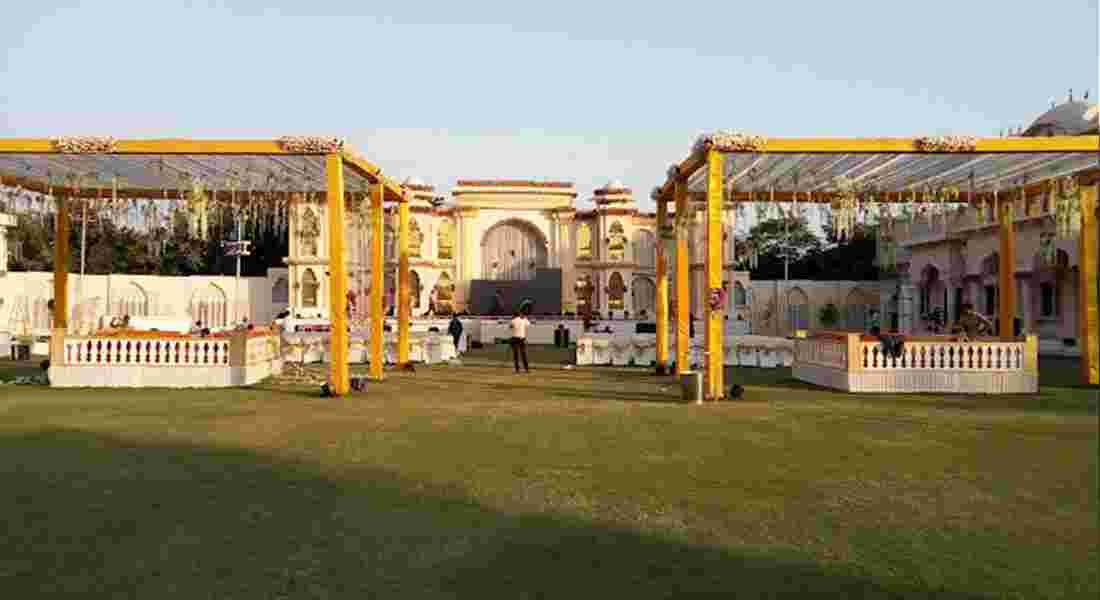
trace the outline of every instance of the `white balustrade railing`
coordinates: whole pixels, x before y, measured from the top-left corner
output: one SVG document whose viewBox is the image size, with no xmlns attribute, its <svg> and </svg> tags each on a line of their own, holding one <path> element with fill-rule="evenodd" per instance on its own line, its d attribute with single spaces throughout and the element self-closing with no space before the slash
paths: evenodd
<svg viewBox="0 0 1100 600">
<path fill-rule="evenodd" d="M 796 362 L 812 364 L 841 369 L 847 369 L 847 348 L 845 340 L 820 339 L 808 338 L 795 340 L 795 358 Z"/>
<path fill-rule="evenodd" d="M 885 352 L 880 342 L 862 341 L 859 347 L 860 355 L 858 365 L 863 370 L 897 370 L 901 369 L 918 370 L 928 369 L 968 371 L 1011 371 L 1024 369 L 1025 342 L 1000 342 L 986 341 L 964 342 L 939 342 L 917 341 L 904 343 L 900 355 L 895 357 Z"/>
<path fill-rule="evenodd" d="M 64 364 L 75 366 L 111 365 L 142 366 L 209 366 L 230 365 L 230 339 L 196 339 L 97 337 L 65 338 L 64 342 Z M 267 338 L 256 338 L 261 341 Z"/>
<path fill-rule="evenodd" d="M 841 333 L 797 340 L 793 376 L 804 381 L 847 391 L 868 392 L 936 392 L 990 394 L 1011 393 L 1032 393 L 1038 390 L 1038 340 L 1033 336 L 1010 341 L 988 340 L 960 341 L 956 338 L 927 336 L 900 339 L 901 345 L 897 351 L 878 340 L 868 339 L 858 333 Z"/>
</svg>

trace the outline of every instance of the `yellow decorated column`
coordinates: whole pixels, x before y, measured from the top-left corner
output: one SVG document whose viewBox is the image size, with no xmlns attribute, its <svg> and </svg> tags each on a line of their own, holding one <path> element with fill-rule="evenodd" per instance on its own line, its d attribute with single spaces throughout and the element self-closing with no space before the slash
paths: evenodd
<svg viewBox="0 0 1100 600">
<path fill-rule="evenodd" d="M 409 362 L 410 324 L 411 309 L 410 296 L 408 237 L 409 233 L 409 204 L 412 194 L 411 190 L 406 190 L 399 201 L 398 262 L 398 351 L 397 364 L 403 366 Z"/>
<path fill-rule="evenodd" d="M 999 249 L 999 279 L 998 284 L 999 307 L 998 311 L 999 323 L 999 336 L 1002 341 L 1014 341 L 1014 326 L 1016 294 L 1015 272 L 1016 268 L 1016 243 L 1013 216 L 1013 207 L 1011 202 L 1004 202 L 1000 204 Z"/>
<path fill-rule="evenodd" d="M 676 374 L 680 375 L 690 370 L 689 358 L 690 342 L 689 332 L 690 304 L 689 263 L 688 238 L 688 225 L 690 218 L 686 179 L 677 178 L 674 184 L 674 199 L 676 211 L 675 225 L 676 249 L 676 298 L 675 302 L 676 320 Z"/>
<path fill-rule="evenodd" d="M 331 328 L 330 337 L 330 379 L 331 391 L 337 395 L 348 394 L 350 387 L 348 357 L 347 282 L 346 263 L 344 259 L 345 235 L 345 202 L 343 172 L 343 158 L 338 154 L 327 154 L 325 164 L 327 183 L 327 207 L 329 246 L 329 295 Z"/>
<path fill-rule="evenodd" d="M 1081 360 L 1082 382 L 1086 384 L 1100 384 L 1100 316 L 1098 306 L 1097 282 L 1100 277 L 1098 270 L 1098 227 L 1096 213 L 1098 202 L 1098 183 L 1094 181 L 1080 187 L 1081 229 L 1079 234 L 1078 311 L 1079 342 L 1081 349 Z"/>
<path fill-rule="evenodd" d="M 706 276 L 705 330 L 706 358 L 706 395 L 708 399 L 717 400 L 724 398 L 724 366 L 723 335 L 725 302 L 712 303 L 710 297 L 713 292 L 721 290 L 723 269 L 722 254 L 722 219 L 724 174 L 724 155 L 719 151 L 711 149 L 707 151 L 708 170 L 706 196 L 706 259 L 705 264 Z"/>
<path fill-rule="evenodd" d="M 59 194 L 56 198 L 55 238 L 54 243 L 54 264 L 53 323 L 50 340 L 50 358 L 51 364 L 60 365 L 64 364 L 64 338 L 67 331 L 68 299 L 68 265 L 69 239 L 69 215 L 67 199 Z"/>
<path fill-rule="evenodd" d="M 657 198 L 657 234 L 656 257 L 656 337 L 657 373 L 662 375 L 667 372 L 669 353 L 668 282 L 668 258 L 665 251 L 665 234 L 667 227 L 667 200 L 663 198 Z"/>
<path fill-rule="evenodd" d="M 383 353 L 384 335 L 383 328 L 384 320 L 383 307 L 385 263 L 384 256 L 384 238 L 383 207 L 384 185 L 381 181 L 371 185 L 371 225 L 372 237 L 370 241 L 371 260 L 370 331 L 370 358 L 369 377 L 377 382 L 383 378 Z"/>
</svg>

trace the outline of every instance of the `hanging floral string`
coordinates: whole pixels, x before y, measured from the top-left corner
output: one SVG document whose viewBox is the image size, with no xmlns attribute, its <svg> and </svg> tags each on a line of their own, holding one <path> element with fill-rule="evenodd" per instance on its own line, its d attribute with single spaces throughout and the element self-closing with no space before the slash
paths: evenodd
<svg viewBox="0 0 1100 600">
<path fill-rule="evenodd" d="M 1063 177 L 1058 183 L 1058 193 L 1056 197 L 1055 218 L 1057 238 L 1065 240 L 1076 239 L 1080 231 L 1081 217 L 1081 206 L 1079 198 L 1080 189 L 1074 177 Z"/>
</svg>

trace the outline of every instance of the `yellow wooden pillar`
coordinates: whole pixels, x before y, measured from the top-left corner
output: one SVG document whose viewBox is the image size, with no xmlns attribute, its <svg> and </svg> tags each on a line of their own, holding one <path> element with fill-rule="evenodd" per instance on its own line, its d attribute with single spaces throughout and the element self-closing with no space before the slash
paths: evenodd
<svg viewBox="0 0 1100 600">
<path fill-rule="evenodd" d="M 656 337 L 657 371 L 659 375 L 667 373 L 669 354 L 668 284 L 668 259 L 665 249 L 665 233 L 667 226 L 667 200 L 663 198 L 657 198 L 657 231 L 658 229 L 656 252 Z"/>
<path fill-rule="evenodd" d="M 347 394 L 350 388 L 348 358 L 347 282 L 346 265 L 344 258 L 345 234 L 345 205 L 343 171 L 343 158 L 338 154 L 327 154 L 325 164 L 327 183 L 327 206 L 329 249 L 329 295 L 331 328 L 330 337 L 330 379 L 331 391 L 337 395 Z"/>
<path fill-rule="evenodd" d="M 1081 227 L 1078 242 L 1079 246 L 1078 271 L 1078 318 L 1079 342 L 1081 349 L 1081 366 L 1082 382 L 1086 384 L 1100 384 L 1100 313 L 1099 315 L 1097 283 L 1100 278 L 1098 271 L 1098 227 L 1096 213 L 1098 202 L 1098 183 L 1094 181 L 1080 188 Z"/>
<path fill-rule="evenodd" d="M 383 307 L 385 262 L 384 255 L 384 238 L 383 207 L 384 185 L 381 181 L 371 186 L 371 257 L 370 261 L 372 269 L 371 275 L 370 316 L 371 321 L 370 334 L 370 358 L 369 375 L 372 380 L 379 381 L 383 378 L 383 351 L 384 337 L 383 326 L 384 320 Z"/>
<path fill-rule="evenodd" d="M 688 237 L 689 208 L 686 180 L 678 177 L 674 184 L 674 199 L 676 211 L 675 223 L 676 253 L 676 374 L 680 375 L 690 370 L 689 358 L 690 342 L 690 295 Z"/>
<path fill-rule="evenodd" d="M 1016 270 L 1016 241 L 1015 237 L 1013 207 L 1011 202 L 1001 202 L 1000 207 L 999 246 L 999 277 L 998 286 L 999 308 L 998 312 L 999 322 L 999 336 L 1002 341 L 1011 341 L 1015 338 L 1013 329 L 1015 314 L 1016 292 L 1015 274 Z"/>
<path fill-rule="evenodd" d="M 724 365 L 723 336 L 725 303 L 721 302 L 712 307 L 710 300 L 711 293 L 722 289 L 722 219 L 724 176 L 724 155 L 719 151 L 711 149 L 707 153 L 708 172 L 706 194 L 706 293 L 705 316 L 706 372 L 706 395 L 708 399 L 717 400 L 724 398 Z"/>
<path fill-rule="evenodd" d="M 53 324 L 51 332 L 49 352 L 51 364 L 58 365 L 64 364 L 64 340 L 67 330 L 68 300 L 68 266 L 69 240 L 69 215 L 67 198 L 59 195 L 56 198 L 56 210 L 54 252 L 54 263 Z"/>
<path fill-rule="evenodd" d="M 410 324 L 411 311 L 409 277 L 410 279 L 408 246 L 409 224 L 409 203 L 411 191 L 403 194 L 399 201 L 398 253 L 399 257 L 398 270 L 398 351 L 397 364 L 404 366 L 409 362 Z"/>
</svg>

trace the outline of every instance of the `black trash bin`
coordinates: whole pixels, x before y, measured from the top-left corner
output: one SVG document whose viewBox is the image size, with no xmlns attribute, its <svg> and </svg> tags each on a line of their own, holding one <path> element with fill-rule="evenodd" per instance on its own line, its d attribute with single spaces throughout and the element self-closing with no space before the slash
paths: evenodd
<svg viewBox="0 0 1100 600">
<path fill-rule="evenodd" d="M 570 345 L 570 330 L 566 328 L 562 330 L 562 347 L 568 348 Z"/>
<path fill-rule="evenodd" d="M 562 330 L 563 329 L 559 328 L 554 330 L 554 345 L 559 348 L 563 347 L 563 339 Z"/>
</svg>

